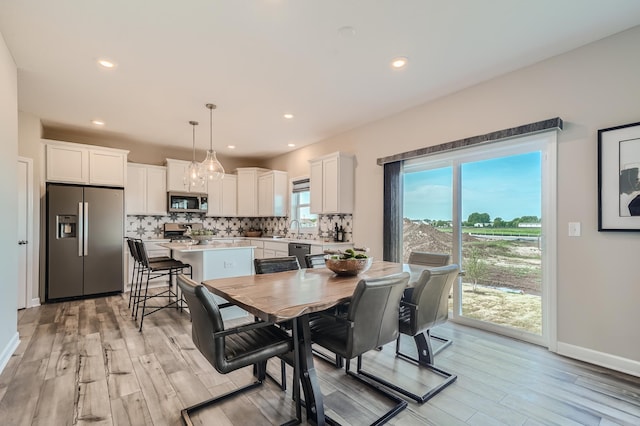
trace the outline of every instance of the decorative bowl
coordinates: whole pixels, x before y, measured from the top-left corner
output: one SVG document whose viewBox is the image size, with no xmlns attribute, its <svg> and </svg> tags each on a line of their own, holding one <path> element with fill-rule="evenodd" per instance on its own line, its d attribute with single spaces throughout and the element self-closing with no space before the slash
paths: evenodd
<svg viewBox="0 0 640 426">
<path fill-rule="evenodd" d="M 370 268 L 373 260 L 373 258 L 369 257 L 362 259 L 351 258 L 347 259 L 336 259 L 334 255 L 325 255 L 325 266 L 338 275 L 349 276 L 354 276 L 366 271 Z"/>
<path fill-rule="evenodd" d="M 259 237 L 262 235 L 262 231 L 245 231 L 245 233 L 244 233 L 246 237 Z"/>
<path fill-rule="evenodd" d="M 197 243 L 195 244 L 200 244 L 205 245 L 211 243 L 211 242 L 214 238 L 214 236 L 212 235 L 192 235 L 191 238 Z"/>
</svg>

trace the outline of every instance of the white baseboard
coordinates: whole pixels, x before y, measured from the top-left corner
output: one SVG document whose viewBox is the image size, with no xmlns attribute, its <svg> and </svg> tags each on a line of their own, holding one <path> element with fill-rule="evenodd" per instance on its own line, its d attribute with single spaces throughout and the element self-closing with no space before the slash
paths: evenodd
<svg viewBox="0 0 640 426">
<path fill-rule="evenodd" d="M 31 299 L 31 302 L 29 306 L 27 307 L 36 307 L 40 306 L 40 297 Z"/>
<path fill-rule="evenodd" d="M 19 334 L 20 333 L 16 332 L 5 348 L 0 352 L 0 373 L 3 371 L 19 344 Z"/>
<path fill-rule="evenodd" d="M 640 377 L 640 362 L 610 354 L 605 353 L 561 342 L 557 342 L 557 353 L 569 357 L 618 371 L 635 376 Z"/>
</svg>

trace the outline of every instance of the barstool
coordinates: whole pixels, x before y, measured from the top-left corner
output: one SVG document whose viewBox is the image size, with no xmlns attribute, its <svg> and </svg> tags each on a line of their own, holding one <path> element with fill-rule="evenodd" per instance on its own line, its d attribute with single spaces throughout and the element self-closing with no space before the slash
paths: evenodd
<svg viewBox="0 0 640 426">
<path fill-rule="evenodd" d="M 139 330 L 141 331 L 143 325 L 144 317 L 165 308 L 174 307 L 179 310 L 183 307 L 177 293 L 173 288 L 175 277 L 179 273 L 183 273 L 188 268 L 190 278 L 192 275 L 192 270 L 191 265 L 172 259 L 161 261 L 151 262 L 147 254 L 143 241 L 133 241 L 136 251 L 141 263 L 141 279 L 146 272 L 146 280 L 145 284 L 144 295 L 142 295 L 142 279 L 134 297 L 135 312 L 134 316 L 137 320 L 139 307 L 142 303 L 142 311 Z M 149 281 L 165 276 L 169 276 L 169 288 L 159 293 L 151 295 L 148 294 Z M 152 299 L 167 298 L 168 302 L 162 305 L 147 306 L 147 301 Z M 147 308 L 154 309 L 147 313 Z"/>
<path fill-rule="evenodd" d="M 134 261 L 132 272 L 131 284 L 128 307 L 132 310 L 132 316 L 134 315 L 135 301 L 137 300 L 135 296 L 141 283 L 143 267 L 142 262 L 138 253 L 135 243 L 137 241 L 144 244 L 141 239 L 126 237 L 128 249 Z M 167 256 L 149 257 L 149 263 L 156 263 L 171 260 L 172 258 Z"/>
</svg>

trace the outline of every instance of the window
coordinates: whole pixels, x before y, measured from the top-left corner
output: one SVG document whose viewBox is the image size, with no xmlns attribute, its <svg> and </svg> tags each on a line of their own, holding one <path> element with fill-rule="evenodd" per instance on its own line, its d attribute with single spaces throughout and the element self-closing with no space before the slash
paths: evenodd
<svg viewBox="0 0 640 426">
<path fill-rule="evenodd" d="M 293 180 L 292 184 L 291 209 L 291 221 L 297 220 L 301 231 L 308 232 L 314 232 L 317 228 L 318 216 L 310 212 L 310 191 L 309 178 Z"/>
</svg>

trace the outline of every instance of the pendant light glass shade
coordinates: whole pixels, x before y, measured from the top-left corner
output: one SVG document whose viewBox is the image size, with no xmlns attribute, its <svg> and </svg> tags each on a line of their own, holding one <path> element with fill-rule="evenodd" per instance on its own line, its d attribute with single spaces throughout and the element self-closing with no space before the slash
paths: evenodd
<svg viewBox="0 0 640 426">
<path fill-rule="evenodd" d="M 223 179 L 224 177 L 225 171 L 222 165 L 218 160 L 215 152 L 212 147 L 212 130 L 213 126 L 212 115 L 213 110 L 217 106 L 213 104 L 206 104 L 206 106 L 210 111 L 210 146 L 205 159 L 200 165 L 200 173 L 205 180 L 213 181 Z"/>
<path fill-rule="evenodd" d="M 195 127 L 199 123 L 195 121 L 190 121 L 189 124 L 191 124 L 193 128 L 193 141 L 192 156 L 192 160 L 187 168 L 183 179 L 185 185 L 189 191 L 192 189 L 200 189 L 204 187 L 205 181 L 204 177 L 201 173 L 200 164 L 195 161 Z"/>
</svg>

